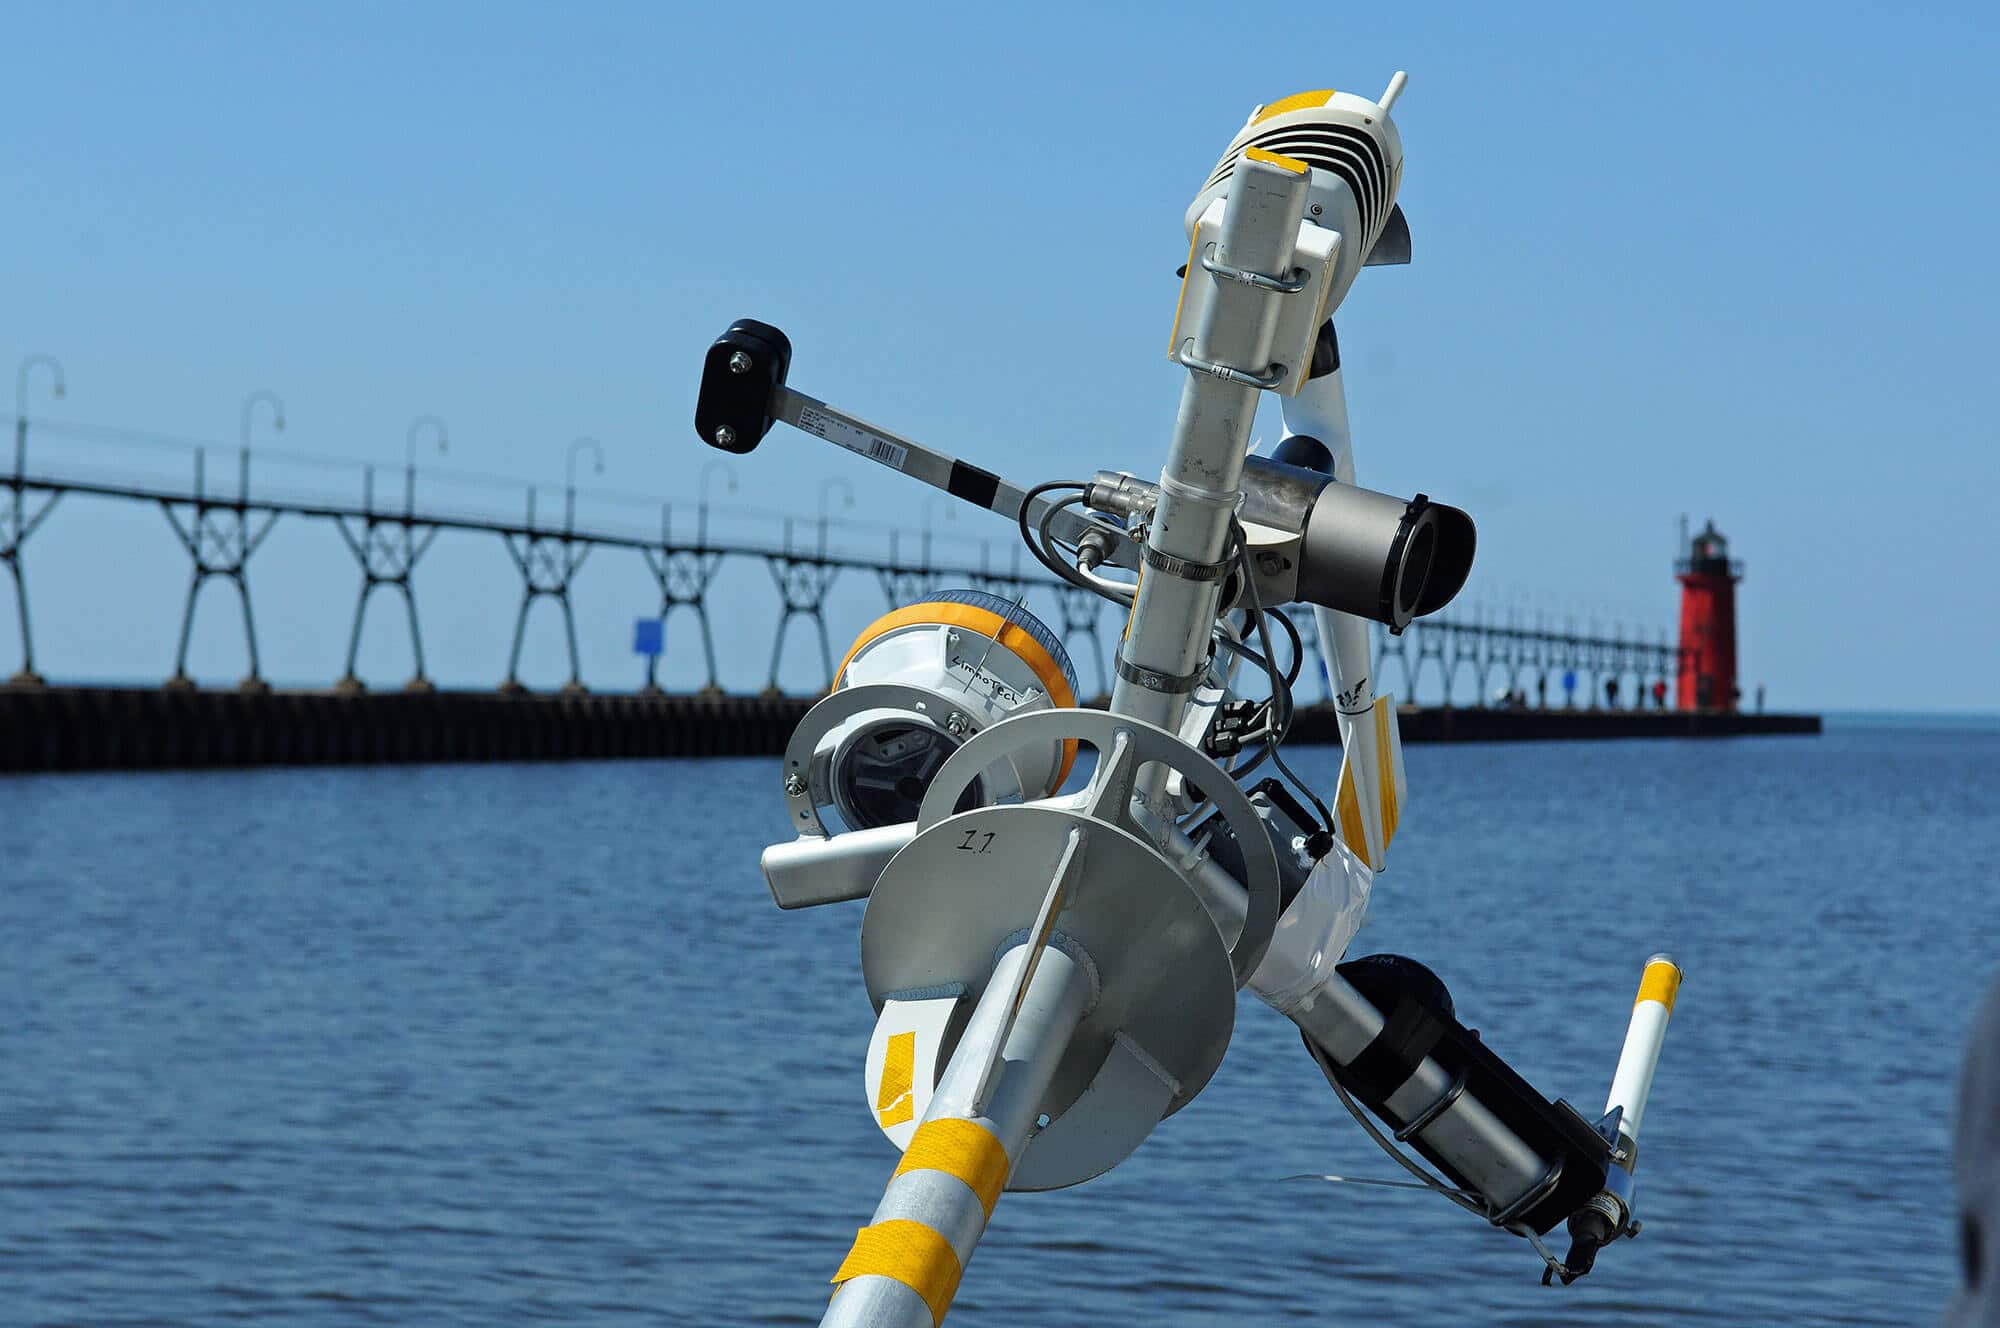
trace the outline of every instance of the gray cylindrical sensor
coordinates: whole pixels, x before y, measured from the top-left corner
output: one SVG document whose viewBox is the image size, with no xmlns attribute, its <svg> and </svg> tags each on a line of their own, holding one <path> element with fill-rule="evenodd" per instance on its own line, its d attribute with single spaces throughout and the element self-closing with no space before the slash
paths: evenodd
<svg viewBox="0 0 2000 1328">
<path fill-rule="evenodd" d="M 1423 494 L 1410 500 L 1335 482 L 1320 490 L 1304 527 L 1298 583 L 1299 599 L 1384 623 L 1398 633 L 1415 617 L 1437 611 L 1455 596 L 1469 575 L 1476 539 L 1473 522 L 1462 510 L 1429 501 Z"/>
</svg>

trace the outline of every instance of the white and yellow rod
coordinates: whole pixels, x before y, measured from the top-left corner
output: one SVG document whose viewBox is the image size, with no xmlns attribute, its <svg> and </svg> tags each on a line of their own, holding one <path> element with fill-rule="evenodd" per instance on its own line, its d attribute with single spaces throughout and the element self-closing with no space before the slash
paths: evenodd
<svg viewBox="0 0 2000 1328">
<path fill-rule="evenodd" d="M 1683 975 L 1677 963 L 1667 954 L 1655 954 L 1646 963 L 1606 1105 L 1606 1114 L 1617 1108 L 1622 1112 L 1619 1124 L 1620 1144 L 1626 1156 L 1623 1164 L 1629 1172 L 1636 1155 L 1637 1136 L 1658 1065 L 1665 1035 Z"/>
<path fill-rule="evenodd" d="M 1654 1079 L 1667 1027 L 1682 979 L 1682 971 L 1670 956 L 1657 953 L 1646 962 L 1605 1109 L 1606 1118 L 1618 1114 L 1616 1149 L 1606 1173 L 1604 1188 L 1568 1219 L 1571 1247 L 1560 1268 L 1553 1265 L 1542 1281 L 1547 1285 L 1552 1274 L 1559 1274 L 1565 1286 L 1589 1272 L 1600 1249 L 1623 1236 L 1636 1234 L 1638 1228 L 1633 1219 L 1634 1172 L 1637 1156 L 1637 1135 Z"/>
</svg>

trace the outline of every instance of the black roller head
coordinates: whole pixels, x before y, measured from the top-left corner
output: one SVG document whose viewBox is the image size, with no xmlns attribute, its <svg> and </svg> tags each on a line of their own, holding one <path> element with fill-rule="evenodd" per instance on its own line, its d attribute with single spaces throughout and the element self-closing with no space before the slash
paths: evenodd
<svg viewBox="0 0 2000 1328">
<path fill-rule="evenodd" d="M 752 452 L 775 421 L 775 393 L 786 381 L 791 355 L 790 341 L 780 329 L 754 320 L 737 320 L 710 348 L 705 358 L 695 418 L 697 435 L 712 447 L 738 454 Z"/>
</svg>

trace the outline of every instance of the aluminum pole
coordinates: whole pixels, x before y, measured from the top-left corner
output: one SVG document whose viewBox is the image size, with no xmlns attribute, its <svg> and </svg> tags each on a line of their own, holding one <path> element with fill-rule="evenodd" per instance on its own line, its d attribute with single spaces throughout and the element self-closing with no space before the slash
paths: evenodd
<svg viewBox="0 0 2000 1328">
<path fill-rule="evenodd" d="M 836 1277 L 837 1289 L 821 1323 L 823 1328 L 935 1328 L 942 1320 L 1005 1182 L 1037 1124 L 1041 1100 L 1092 994 L 1093 981 L 1086 963 L 1056 942 L 1043 949 L 1010 1030 L 1006 1031 L 1014 992 L 1032 947 L 1020 944 L 1001 957 L 917 1129 L 868 1226 L 860 1230 Z M 985 1103 L 977 1101 L 994 1042 L 1006 1032 L 999 1074 L 987 1089 Z"/>
<path fill-rule="evenodd" d="M 1175 352 L 1190 368 L 1146 543 L 1146 561 L 1120 652 L 1110 710 L 1177 730 L 1199 669 L 1203 668 L 1223 586 L 1243 467 L 1262 390 L 1247 379 L 1267 373 L 1281 300 L 1291 298 L 1205 270 L 1202 253 L 1191 253 L 1186 281 L 1212 281 L 1217 286 L 1199 325 Z M 1247 157 L 1238 162 L 1213 259 L 1228 270 L 1279 277 L 1290 271 L 1311 174 Z"/>
</svg>

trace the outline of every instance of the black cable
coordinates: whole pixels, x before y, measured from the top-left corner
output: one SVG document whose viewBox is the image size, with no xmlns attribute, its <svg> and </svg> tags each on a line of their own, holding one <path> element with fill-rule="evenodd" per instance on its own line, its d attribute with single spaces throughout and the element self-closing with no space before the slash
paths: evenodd
<svg viewBox="0 0 2000 1328">
<path fill-rule="evenodd" d="M 1070 586 L 1091 591 L 1115 602 L 1129 602 L 1096 584 L 1049 553 L 1036 538 L 1029 526 L 1028 515 L 1034 499 L 1045 493 L 1062 489 L 1074 489 L 1080 493 L 1088 487 L 1080 482 L 1056 481 L 1037 485 L 1026 492 L 1017 516 L 1017 525 L 1022 539 L 1033 557 L 1047 570 Z M 1045 513 L 1044 521 L 1051 519 L 1060 506 L 1067 506 L 1070 499 Z"/>
<path fill-rule="evenodd" d="M 1037 533 L 1046 554 L 1050 549 L 1060 553 L 1065 550 L 1080 551 L 1080 546 L 1057 538 L 1050 528 L 1056 516 L 1066 507 L 1083 504 L 1084 494 L 1078 493 L 1050 506 L 1037 523 Z M 1116 603 L 1129 606 L 1136 592 L 1136 585 L 1122 586 L 1106 578 L 1094 576 L 1077 566 L 1069 578 L 1072 584 L 1081 585 Z M 1107 526 L 1102 528 L 1107 535 L 1117 535 L 1121 533 Z M 1056 553 L 1049 553 L 1049 557 L 1055 558 Z"/>
<path fill-rule="evenodd" d="M 1270 616 L 1274 616 L 1288 635 L 1291 651 L 1290 664 L 1285 675 L 1288 684 L 1296 685 L 1302 667 L 1304 646 L 1298 627 L 1281 608 L 1267 611 Z"/>
<path fill-rule="evenodd" d="M 1278 734 L 1274 734 L 1266 749 L 1277 768 L 1315 808 L 1328 835 L 1338 838 L 1332 815 L 1326 804 L 1285 763 L 1277 748 L 1284 734 L 1289 733 L 1295 709 L 1289 681 L 1269 662 L 1274 654 L 1266 616 L 1259 601 L 1241 524 L 1232 521 L 1237 556 L 1244 578 L 1244 589 L 1258 632 L 1272 687 L 1273 698 L 1283 697 Z"/>
<path fill-rule="evenodd" d="M 1017 516 L 1017 520 L 1020 536 L 1032 555 L 1048 570 L 1068 584 L 1095 589 L 1082 582 L 1074 571 L 1045 553 L 1031 531 L 1028 522 L 1028 515 L 1034 499 L 1047 492 L 1062 489 L 1084 490 L 1087 486 L 1079 482 L 1054 481 L 1037 485 L 1027 491 Z"/>
</svg>

